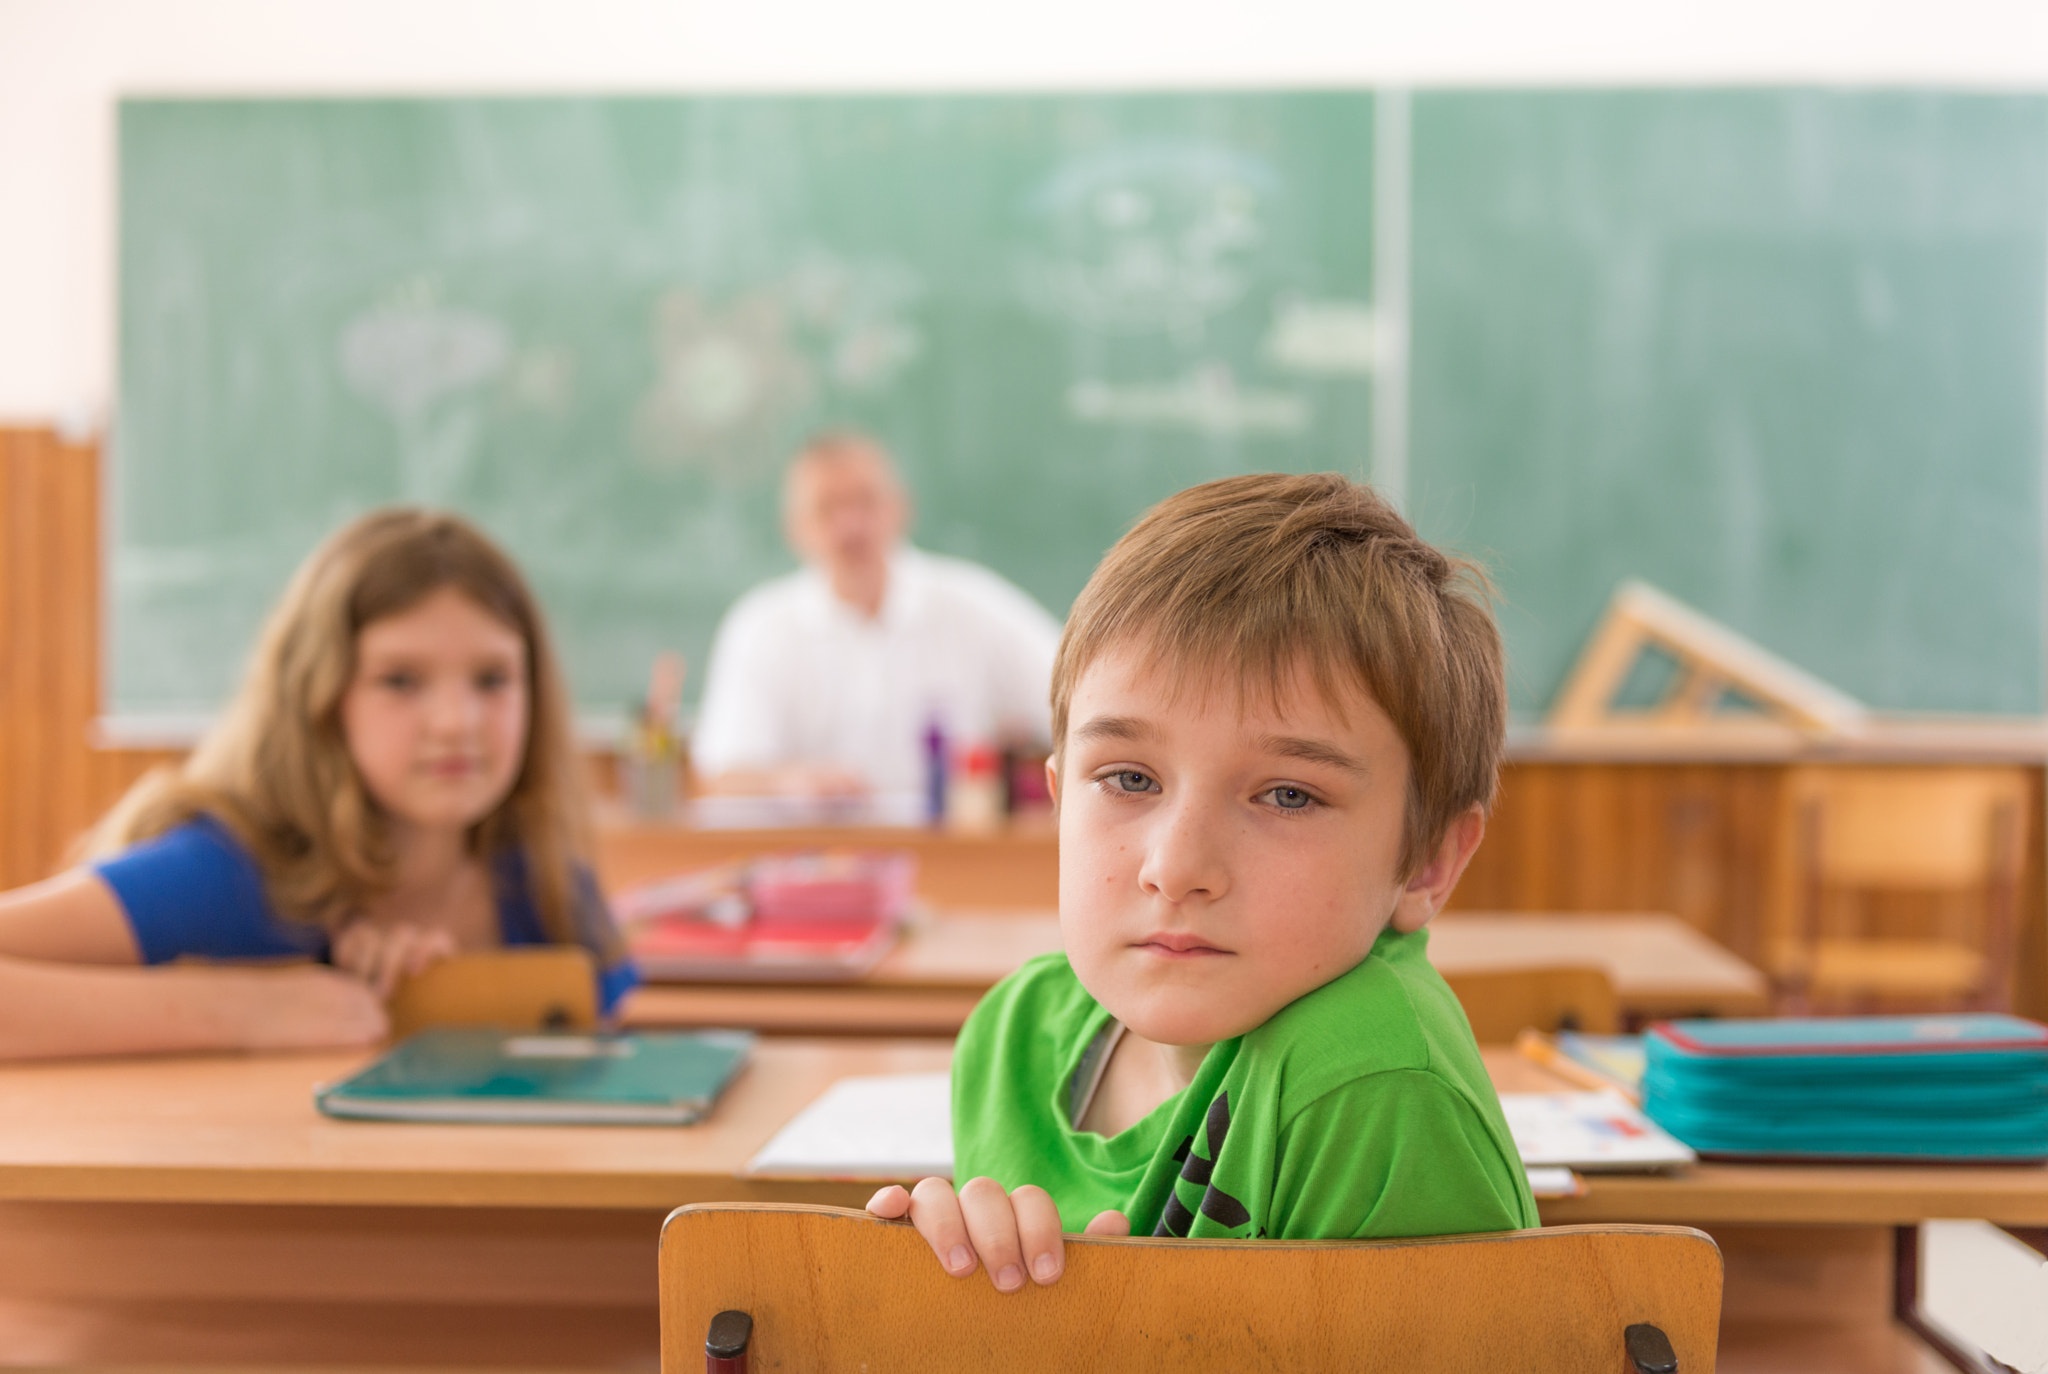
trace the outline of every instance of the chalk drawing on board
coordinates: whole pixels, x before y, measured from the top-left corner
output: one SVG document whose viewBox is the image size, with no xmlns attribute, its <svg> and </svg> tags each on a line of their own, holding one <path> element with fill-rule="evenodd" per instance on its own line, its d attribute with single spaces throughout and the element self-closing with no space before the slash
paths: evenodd
<svg viewBox="0 0 2048 1374">
<path fill-rule="evenodd" d="M 794 315 L 822 357 L 824 375 L 833 386 L 851 392 L 876 392 L 889 387 L 923 352 L 923 336 L 911 314 L 924 289 L 922 279 L 906 265 L 886 260 L 854 261 L 816 246 L 801 252 L 782 289 Z"/>
<path fill-rule="evenodd" d="M 1249 434 L 1288 435 L 1306 432 L 1313 419 L 1312 407 L 1306 398 L 1288 391 L 1239 384 L 1228 366 L 1211 362 L 1164 383 L 1124 384 L 1093 380 L 1077 382 L 1069 388 L 1066 398 L 1068 413 L 1081 423 L 1149 429 L 1187 429 L 1215 437 L 1232 437 Z"/>
<path fill-rule="evenodd" d="M 574 354 L 567 349 L 553 346 L 530 345 L 519 348 L 507 367 L 505 379 L 506 393 L 513 404 L 526 410 L 558 415 L 567 411 L 575 395 L 576 371 Z"/>
<path fill-rule="evenodd" d="M 1199 342 L 1209 322 L 1237 305 L 1252 291 L 1262 272 L 1278 179 L 1266 164 L 1233 150 L 1200 144 L 1160 144 L 1121 148 L 1080 158 L 1061 167 L 1036 190 L 1028 203 L 1042 240 L 1022 255 L 1016 271 L 1020 293 L 1028 308 L 1086 329 L 1125 334 L 1163 334 L 1183 343 Z"/>
<path fill-rule="evenodd" d="M 814 245 L 797 251 L 788 269 L 759 281 L 730 301 L 714 302 L 696 289 L 678 288 L 662 294 L 654 309 L 655 380 L 639 403 L 634 420 L 634 444 L 644 462 L 658 469 L 690 468 L 721 476 L 763 471 L 779 462 L 791 430 L 823 392 L 876 393 L 893 386 L 924 352 L 924 337 L 914 318 L 914 306 L 924 289 L 922 279 L 907 266 L 887 260 L 855 260 Z"/>
<path fill-rule="evenodd" d="M 723 477 L 775 463 L 784 424 L 806 406 L 814 388 L 809 364 L 790 344 L 783 304 L 768 293 L 753 294 L 725 306 L 714 306 L 686 288 L 665 292 L 654 308 L 655 379 L 637 407 L 633 427 L 635 446 L 644 461 L 659 469 L 696 468 Z"/>
<path fill-rule="evenodd" d="M 452 499 L 477 450 L 482 420 L 471 401 L 478 389 L 503 371 L 512 353 L 510 330 L 499 320 L 473 309 L 441 303 L 439 284 L 429 277 L 402 283 L 377 304 L 351 318 L 340 330 L 336 351 L 341 374 L 353 393 L 391 420 L 397 432 L 403 497 L 416 502 L 441 503 Z"/>
<path fill-rule="evenodd" d="M 1273 319 L 1261 348 L 1265 357 L 1275 368 L 1304 375 L 1368 377 L 1384 364 L 1389 355 L 1390 341 L 1383 317 L 1364 301 L 1337 299 L 1308 299 L 1288 297 L 1275 302 Z"/>
</svg>

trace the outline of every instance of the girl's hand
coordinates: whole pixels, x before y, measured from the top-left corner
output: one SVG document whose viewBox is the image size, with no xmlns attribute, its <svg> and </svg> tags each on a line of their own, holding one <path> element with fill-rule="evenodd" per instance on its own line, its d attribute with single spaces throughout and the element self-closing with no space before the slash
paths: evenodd
<svg viewBox="0 0 2048 1374">
<path fill-rule="evenodd" d="M 454 938 L 448 931 L 405 923 L 381 924 L 359 919 L 343 929 L 333 942 L 332 957 L 334 966 L 367 982 L 379 998 L 388 999 L 402 980 L 417 974 L 436 962 L 458 952 Z"/>
<path fill-rule="evenodd" d="M 979 1264 L 985 1266 L 996 1289 L 1008 1293 L 1023 1288 L 1026 1271 L 1041 1287 L 1056 1282 L 1064 1270 L 1064 1247 L 1057 1208 L 1045 1190 L 1029 1184 L 1007 1194 L 998 1182 L 982 1176 L 968 1181 L 956 1193 L 949 1181 L 931 1176 L 908 1191 L 895 1184 L 878 1191 L 866 1206 L 870 1213 L 889 1220 L 907 1216 L 951 1276 L 967 1277 Z M 1100 1213 L 1085 1227 L 1087 1235 L 1128 1236 L 1130 1223 L 1122 1213 L 1112 1210 Z"/>
<path fill-rule="evenodd" d="M 377 1042 L 388 1034 L 388 1020 L 381 1001 L 367 984 L 357 978 L 325 968 L 309 967 L 272 971 L 230 971 L 243 985 L 237 988 L 234 1003 L 239 1008 L 237 1034 L 232 1038 L 248 1050 L 273 1050 L 351 1047 Z"/>
</svg>

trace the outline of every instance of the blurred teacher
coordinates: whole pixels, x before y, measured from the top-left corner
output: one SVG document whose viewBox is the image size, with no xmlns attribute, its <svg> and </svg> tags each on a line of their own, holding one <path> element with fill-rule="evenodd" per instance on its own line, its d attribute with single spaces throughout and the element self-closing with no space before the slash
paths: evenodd
<svg viewBox="0 0 2048 1374">
<path fill-rule="evenodd" d="M 855 434 L 830 433 L 814 439 L 791 462 L 784 483 L 784 534 L 805 566 L 748 591 L 726 614 L 714 639 L 692 754 L 708 791 L 731 794 L 914 796 L 924 788 L 927 732 L 936 724 L 951 742 L 1047 740 L 1049 679 L 1060 628 L 1050 615 L 1018 588 L 978 564 L 922 552 L 903 542 L 913 512 L 894 465 L 877 443 Z"/>
</svg>

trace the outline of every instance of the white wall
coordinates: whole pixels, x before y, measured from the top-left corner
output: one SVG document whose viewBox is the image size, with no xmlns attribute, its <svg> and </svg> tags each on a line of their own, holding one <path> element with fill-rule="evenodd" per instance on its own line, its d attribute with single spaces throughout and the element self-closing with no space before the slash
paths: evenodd
<svg viewBox="0 0 2048 1374">
<path fill-rule="evenodd" d="M 1236 85 L 1824 82 L 2048 88 L 2048 2 L 2022 0 L 1354 0 L 1032 0 L 998 6 L 981 0 L 0 0 L 0 419 L 97 428 L 113 390 L 113 103 L 122 94 L 1131 88 Z"/>
</svg>

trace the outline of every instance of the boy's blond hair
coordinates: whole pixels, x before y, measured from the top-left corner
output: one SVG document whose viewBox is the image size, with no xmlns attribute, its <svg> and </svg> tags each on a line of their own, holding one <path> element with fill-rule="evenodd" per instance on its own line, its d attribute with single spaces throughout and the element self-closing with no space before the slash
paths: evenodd
<svg viewBox="0 0 2048 1374">
<path fill-rule="evenodd" d="M 451 587 L 520 636 L 525 644 L 529 718 L 521 765 L 506 798 L 471 830 L 471 851 L 487 858 L 510 848 L 522 853 L 537 913 L 550 940 L 566 943 L 576 939 L 574 868 L 588 851 L 582 779 L 571 730 L 568 699 L 538 603 L 511 559 L 473 526 L 456 515 L 412 508 L 385 508 L 362 516 L 329 537 L 298 569 L 263 629 L 237 694 L 219 721 L 180 767 L 157 770 L 137 783 L 87 838 L 88 853 L 107 854 L 206 814 L 228 827 L 257 860 L 272 905 L 281 915 L 334 929 L 394 881 L 387 822 L 352 761 L 340 722 L 342 697 L 354 674 L 357 636 L 371 622 L 409 610 L 438 590 Z"/>
<path fill-rule="evenodd" d="M 1214 481 L 1187 489 L 1155 505 L 1107 554 L 1072 607 L 1051 678 L 1054 741 L 1063 748 L 1073 688 L 1088 665 L 1111 647 L 1138 640 L 1179 676 L 1217 670 L 1246 687 L 1263 684 L 1276 698 L 1288 673 L 1303 660 L 1326 701 L 1341 707 L 1347 687 L 1361 686 L 1391 719 L 1408 749 L 1410 778 L 1401 855 L 1403 875 L 1419 871 L 1453 819 L 1474 805 L 1492 807 L 1505 735 L 1506 697 L 1502 646 L 1478 567 L 1426 544 L 1394 509 L 1368 487 L 1335 474 L 1261 474 Z"/>
</svg>

